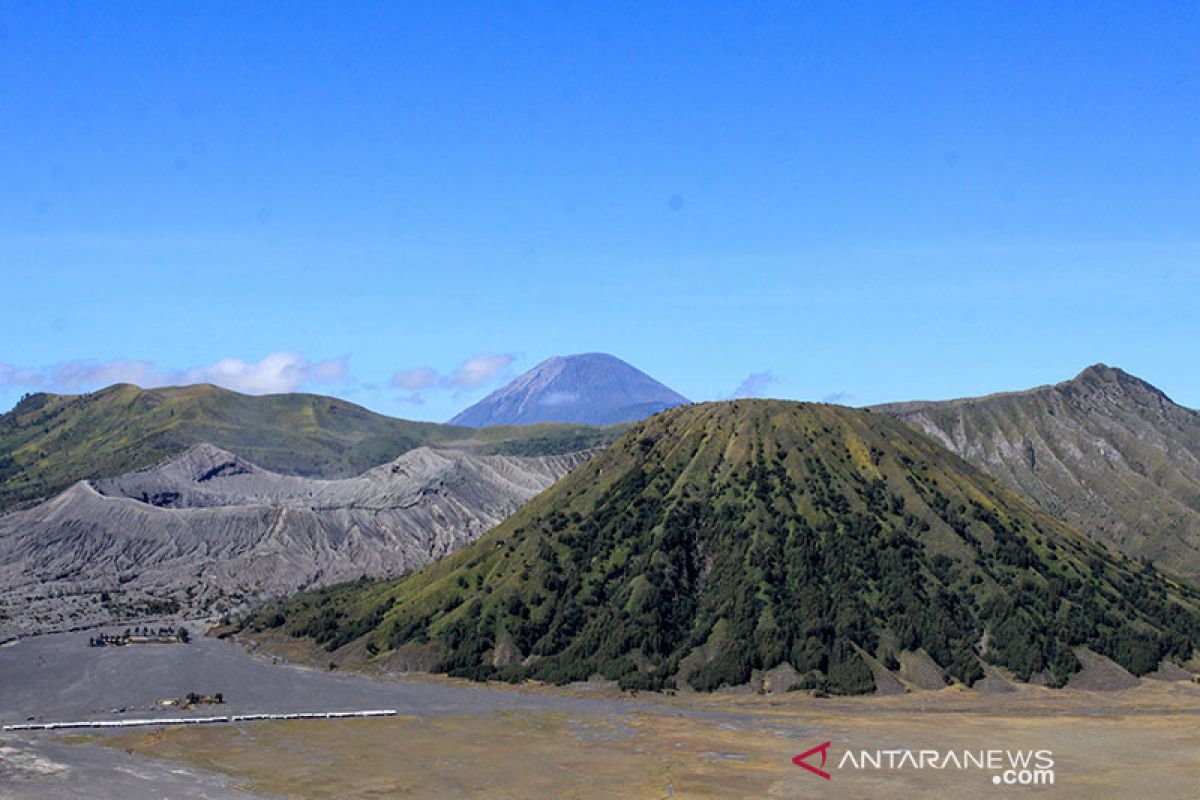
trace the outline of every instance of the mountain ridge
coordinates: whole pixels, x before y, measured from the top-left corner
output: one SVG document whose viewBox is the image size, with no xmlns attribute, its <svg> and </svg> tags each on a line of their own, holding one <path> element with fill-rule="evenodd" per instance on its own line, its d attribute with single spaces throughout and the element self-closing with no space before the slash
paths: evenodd
<svg viewBox="0 0 1200 800">
<path fill-rule="evenodd" d="M 1083 369 L 1073 377 L 1058 382 L 1043 384 L 1024 389 L 998 391 L 980 395 L 934 400 L 919 399 L 902 401 L 892 401 L 866 406 L 874 410 L 895 409 L 933 405 L 966 405 L 1003 398 L 1028 396 L 1056 389 L 1084 388 L 1116 383 L 1138 387 L 1184 409 L 1196 410 L 1176 403 L 1160 388 L 1120 368 L 1098 362 Z"/>
<path fill-rule="evenodd" d="M 352 477 L 421 445 L 465 448 L 483 454 L 542 455 L 590 448 L 610 442 L 618 432 L 577 425 L 553 425 L 476 429 L 392 418 L 337 398 L 305 393 L 247 395 L 207 384 L 146 389 L 129 384 L 116 384 L 91 393 L 76 395 L 30 394 L 0 418 L 0 508 L 48 498 L 79 480 L 109 477 L 149 466 L 201 442 L 210 442 L 274 471 L 313 477 Z"/>
<path fill-rule="evenodd" d="M 1200 413 L 1177 404 L 1158 388 L 1118 368 L 1097 363 L 1068 380 L 1023 391 L 944 401 L 914 401 L 873 406 L 874 410 L 900 418 L 1091 537 L 1117 547 L 1131 556 L 1148 558 L 1167 571 L 1191 581 L 1200 581 Z"/>
</svg>

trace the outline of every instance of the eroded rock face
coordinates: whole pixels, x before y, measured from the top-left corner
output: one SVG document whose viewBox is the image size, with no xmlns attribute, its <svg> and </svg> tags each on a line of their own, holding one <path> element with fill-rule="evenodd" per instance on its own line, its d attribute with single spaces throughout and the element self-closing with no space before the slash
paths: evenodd
<svg viewBox="0 0 1200 800">
<path fill-rule="evenodd" d="M 0 634 L 53 630 L 147 615 L 219 613 L 253 597 L 266 597 L 361 577 L 391 577 L 422 565 L 474 540 L 590 456 L 590 452 L 531 458 L 475 455 L 461 451 L 418 448 L 352 479 L 322 480 L 275 474 L 210 444 L 200 444 L 152 468 L 94 482 L 80 482 L 43 504 L 0 517 Z"/>
<path fill-rule="evenodd" d="M 1096 364 L 1069 381 L 1025 391 L 958 400 L 892 404 L 876 407 L 917 427 L 953 451 L 1091 537 L 1114 546 L 1131 556 L 1149 558 L 1159 567 L 1195 583 L 1200 581 L 1200 413 L 1173 403 L 1162 391 L 1118 369 Z"/>
</svg>

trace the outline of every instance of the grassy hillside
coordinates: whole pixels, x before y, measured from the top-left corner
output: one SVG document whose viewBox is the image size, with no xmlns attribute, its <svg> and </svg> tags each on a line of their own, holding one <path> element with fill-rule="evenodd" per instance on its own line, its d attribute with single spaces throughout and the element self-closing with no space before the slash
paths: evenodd
<svg viewBox="0 0 1200 800">
<path fill-rule="evenodd" d="M 121 383 L 90 394 L 74 395 L 37 394 L 27 397 L 10 412 L 0 416 L 0 507 L 51 495 L 78 480 L 107 477 L 154 464 L 199 442 L 209 442 L 274 471 L 311 476 L 347 478 L 422 445 L 469 445 L 485 453 L 536 455 L 566 452 L 611 442 L 619 430 L 562 425 L 474 429 L 391 418 L 339 399 L 309 394 L 248 396 L 206 384 L 147 390 Z"/>
<path fill-rule="evenodd" d="M 846 693 L 868 692 L 875 686 L 868 656 L 891 668 L 905 651 L 923 650 L 953 679 L 970 684 L 982 675 L 981 659 L 1006 667 L 1023 680 L 1038 677 L 1059 685 L 1079 666 L 1073 648 L 1084 644 L 1141 675 L 1165 658 L 1186 659 L 1200 631 L 1197 594 L 1098 546 L 1016 496 L 918 432 L 887 415 L 839 407 L 741 399 L 674 409 L 637 425 L 604 452 L 560 481 L 488 535 L 453 555 L 396 581 L 349 584 L 303 595 L 260 612 L 245 623 L 252 630 L 275 628 L 324 644 L 341 662 L 354 657 L 431 663 L 437 671 L 468 677 L 572 681 L 600 673 L 630 688 L 661 688 L 679 679 L 701 690 L 746 682 L 754 670 L 790 664 L 809 688 Z"/>
<path fill-rule="evenodd" d="M 948 401 L 892 404 L 878 408 L 910 423 L 1078 530 L 1133 557 L 1149 559 L 1162 569 L 1200 586 L 1200 413 L 1176 404 L 1156 388 L 1120 370 L 1097 364 L 1068 381 L 1027 391 Z"/>
</svg>

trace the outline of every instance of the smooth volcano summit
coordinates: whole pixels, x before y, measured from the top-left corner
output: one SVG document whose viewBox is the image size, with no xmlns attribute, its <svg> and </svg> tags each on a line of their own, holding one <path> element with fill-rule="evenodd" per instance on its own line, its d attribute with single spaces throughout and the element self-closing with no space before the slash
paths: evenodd
<svg viewBox="0 0 1200 800">
<path fill-rule="evenodd" d="M 477 427 L 497 425 L 523 425 L 551 422 L 603 425 L 641 420 L 665 409 L 689 403 L 686 398 L 622 360 L 604 353 L 589 353 L 567 356 L 557 356 L 546 360 L 453 418 L 449 424 Z"/>
<path fill-rule="evenodd" d="M 888 415 L 844 407 L 761 400 L 742 400 L 674 408 L 634 426 L 613 445 L 544 492 L 493 531 L 460 551 L 394 582 L 352 584 L 295 598 L 248 621 L 251 628 L 282 628 L 338 652 L 338 663 L 364 657 L 395 668 L 426 668 L 466 677 L 569 682 L 600 674 L 630 689 L 690 685 L 701 690 L 748 683 L 760 672 L 784 673 L 783 685 L 858 694 L 896 684 L 910 664 L 923 661 L 937 682 L 972 684 L 986 675 L 1062 685 L 1087 661 L 1103 655 L 1137 676 L 1153 670 L 1165 659 L 1185 661 L 1200 633 L 1199 594 L 1102 547 L 1030 504 L 921 433 Z"/>
</svg>

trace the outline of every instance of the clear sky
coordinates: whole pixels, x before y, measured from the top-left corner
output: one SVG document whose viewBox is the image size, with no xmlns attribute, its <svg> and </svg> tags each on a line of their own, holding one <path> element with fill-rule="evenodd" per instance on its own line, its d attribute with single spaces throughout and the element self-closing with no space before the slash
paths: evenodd
<svg viewBox="0 0 1200 800">
<path fill-rule="evenodd" d="M 442 420 L 547 356 L 585 351 L 613 352 L 697 401 L 745 393 L 856 404 L 985 393 L 1066 379 L 1095 361 L 1123 367 L 1192 407 L 1200 406 L 1200 3 L 462 3 L 0 3 L 0 408 L 29 390 L 85 391 L 119 379 L 147 384 L 208 380 L 256 392 L 297 388 L 339 395 L 396 416 Z"/>
</svg>

